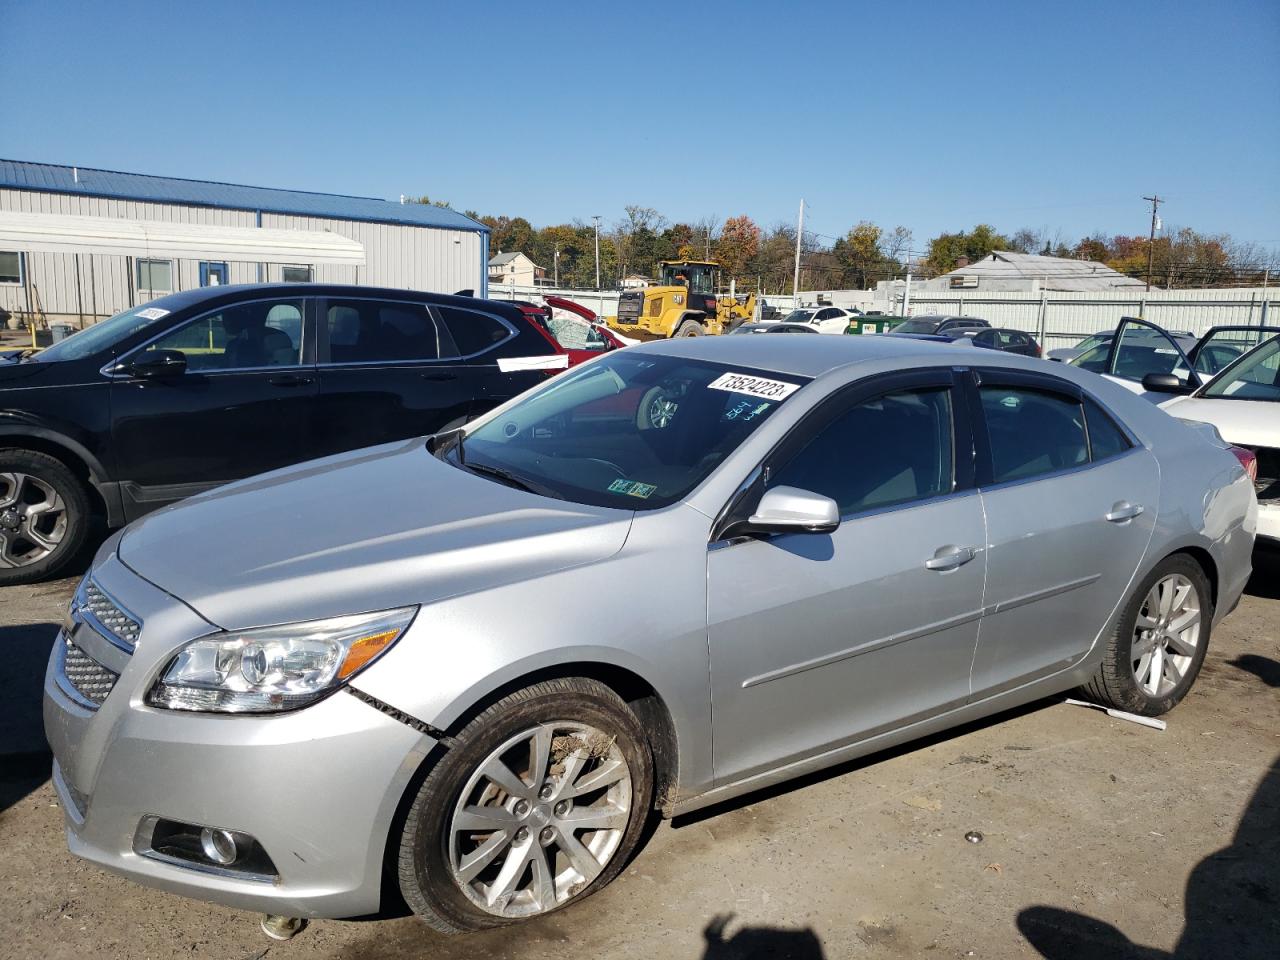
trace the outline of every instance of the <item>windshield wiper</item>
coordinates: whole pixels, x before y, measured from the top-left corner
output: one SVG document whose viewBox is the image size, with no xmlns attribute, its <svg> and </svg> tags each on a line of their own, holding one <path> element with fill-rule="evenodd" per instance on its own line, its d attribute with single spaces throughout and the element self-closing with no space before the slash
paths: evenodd
<svg viewBox="0 0 1280 960">
<path fill-rule="evenodd" d="M 550 488 L 528 480 L 502 468 L 483 464 L 463 462 L 460 457 L 459 463 L 463 468 L 477 474 L 489 476 L 512 487 L 532 493 L 557 499 L 566 499 Z"/>
</svg>

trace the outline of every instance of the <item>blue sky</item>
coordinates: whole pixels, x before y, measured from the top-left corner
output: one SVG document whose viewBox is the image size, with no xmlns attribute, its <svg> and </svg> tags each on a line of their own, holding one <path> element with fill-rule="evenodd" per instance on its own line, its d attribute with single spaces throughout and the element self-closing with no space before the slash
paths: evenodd
<svg viewBox="0 0 1280 960">
<path fill-rule="evenodd" d="M 616 220 L 628 202 L 655 207 L 673 221 L 747 213 L 764 225 L 793 218 L 802 195 L 809 205 L 806 225 L 832 238 L 860 219 L 911 226 L 918 241 L 985 220 L 1004 230 L 1047 227 L 1073 238 L 1095 231 L 1145 233 L 1152 190 L 1168 198 L 1164 221 L 1280 247 L 1280 4 L 1276 0 L 1038 3 L 608 3 L 80 3 L 2 0 L 5 46 L 0 81 L 7 102 L 0 125 L 0 157 L 383 197 L 424 193 L 482 213 L 523 215 L 538 225 L 599 215 Z"/>
</svg>

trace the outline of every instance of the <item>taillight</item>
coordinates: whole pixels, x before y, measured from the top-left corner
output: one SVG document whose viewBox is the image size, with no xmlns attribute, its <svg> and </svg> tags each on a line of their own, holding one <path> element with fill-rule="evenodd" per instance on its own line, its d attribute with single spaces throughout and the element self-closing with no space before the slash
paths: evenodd
<svg viewBox="0 0 1280 960">
<path fill-rule="evenodd" d="M 1036 356 L 1042 358 L 1043 356 L 1043 350 L 1041 345 L 1037 343 L 1035 346 Z"/>
<path fill-rule="evenodd" d="M 1257 459 L 1256 454 L 1251 450 L 1233 445 L 1229 448 L 1239 461 L 1244 469 L 1251 482 L 1256 483 L 1258 474 Z"/>
</svg>

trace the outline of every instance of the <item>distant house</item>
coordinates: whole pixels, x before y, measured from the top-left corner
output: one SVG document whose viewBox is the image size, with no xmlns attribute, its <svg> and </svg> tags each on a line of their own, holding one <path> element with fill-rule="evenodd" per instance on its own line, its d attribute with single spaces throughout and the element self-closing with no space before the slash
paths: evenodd
<svg viewBox="0 0 1280 960">
<path fill-rule="evenodd" d="M 500 252 L 489 260 L 488 265 L 489 284 L 494 285 L 504 285 L 531 286 L 548 284 L 545 268 L 536 264 L 526 255 L 521 252 Z"/>
<path fill-rule="evenodd" d="M 648 287 L 654 283 L 653 279 L 647 276 L 631 274 L 624 277 L 621 283 L 622 288 L 627 289 L 635 289 Z"/>
<path fill-rule="evenodd" d="M 935 291 L 1071 291 L 1088 292 L 1145 286 L 1142 280 L 1126 276 L 1099 262 L 1003 251 L 998 251 L 972 264 L 962 262 L 951 272 L 918 283 L 917 289 Z"/>
</svg>

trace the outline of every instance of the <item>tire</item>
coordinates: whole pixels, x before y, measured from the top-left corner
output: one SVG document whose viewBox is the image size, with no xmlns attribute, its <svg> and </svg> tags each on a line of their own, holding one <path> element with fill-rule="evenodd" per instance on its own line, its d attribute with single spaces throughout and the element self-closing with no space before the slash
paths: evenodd
<svg viewBox="0 0 1280 960">
<path fill-rule="evenodd" d="M 1174 554 L 1161 562 L 1135 588 L 1105 642 L 1104 654 L 1093 677 L 1080 689 L 1084 697 L 1102 705 L 1150 717 L 1159 716 L 1173 709 L 1190 690 L 1201 668 L 1208 647 L 1214 611 L 1210 584 L 1202 566 L 1187 554 Z M 1169 629 L 1162 623 L 1164 615 L 1159 608 L 1162 585 L 1171 585 L 1173 603 L 1183 585 L 1189 587 L 1186 602 L 1172 609 L 1172 627 L 1188 614 L 1182 611 L 1187 603 L 1193 603 L 1198 614 L 1196 621 L 1183 630 Z M 1153 628 L 1140 630 L 1139 617 L 1143 626 L 1154 621 Z M 1161 677 L 1154 676 L 1153 669 L 1161 667 Z M 1152 652 L 1149 657 L 1143 654 L 1149 646 Z M 1181 677 L 1174 683 L 1173 672 Z M 1195 647 L 1187 652 L 1192 639 Z"/>
<path fill-rule="evenodd" d="M 0 448 L 0 586 L 28 583 L 50 578 L 79 553 L 88 536 L 92 513 L 88 490 L 62 461 L 41 452 L 18 448 Z"/>
<path fill-rule="evenodd" d="M 625 866 L 639 842 L 652 809 L 653 759 L 642 727 L 628 706 L 609 688 L 591 679 L 571 678 L 540 682 L 504 697 L 469 722 L 424 779 L 408 811 L 399 841 L 398 876 L 405 903 L 429 926 L 446 934 L 507 925 L 574 904 L 608 884 Z M 535 755 L 528 733 L 553 732 L 545 741 L 546 773 L 529 778 Z M 609 829 L 572 827 L 576 817 L 608 817 Z M 480 771 L 495 769 L 494 757 L 508 789 Z M 618 776 L 618 760 L 629 775 L 629 793 L 623 801 L 627 782 Z M 529 860 L 540 852 L 548 873 Z M 573 785 L 589 787 L 565 801 Z M 576 840 L 576 861 L 564 851 Z M 552 876 L 551 885 L 537 883 L 541 876 Z M 465 879 L 454 872 L 458 870 L 475 870 Z M 588 871 L 578 871 L 577 863 L 590 864 Z M 462 818 L 477 825 L 466 830 Z M 593 777 L 606 785 L 591 787 Z"/>
<path fill-rule="evenodd" d="M 676 330 L 674 337 L 692 337 L 704 335 L 705 332 L 700 322 L 695 319 L 690 318 L 683 321 Z"/>
</svg>

